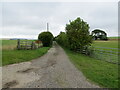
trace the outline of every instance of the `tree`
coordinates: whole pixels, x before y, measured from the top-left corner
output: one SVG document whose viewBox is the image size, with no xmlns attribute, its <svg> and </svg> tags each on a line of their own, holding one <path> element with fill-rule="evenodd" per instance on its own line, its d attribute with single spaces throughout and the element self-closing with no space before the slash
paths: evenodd
<svg viewBox="0 0 120 90">
<path fill-rule="evenodd" d="M 65 32 L 60 32 L 60 34 L 56 37 L 56 41 L 61 45 L 65 47 L 68 47 L 68 40 L 67 36 Z"/>
<path fill-rule="evenodd" d="M 48 32 L 43 32 L 39 34 L 38 39 L 38 40 L 42 41 L 43 45 L 43 46 L 47 47 L 52 45 L 53 36 L 52 33 Z"/>
<path fill-rule="evenodd" d="M 85 47 L 86 47 L 90 45 L 91 45 L 92 41 L 92 36 L 90 36 L 89 31 L 89 25 L 81 19 L 79 18 L 75 19 L 77 20 L 72 21 L 71 20 L 69 24 L 66 24 L 66 32 L 68 39 L 69 45 L 71 50 L 75 50 L 75 51 L 79 49 L 80 49 L 81 52 Z"/>
<path fill-rule="evenodd" d="M 105 31 L 98 29 L 96 29 L 92 31 L 92 33 L 93 39 L 97 40 L 99 38 L 101 40 L 108 40 L 107 37 L 107 33 L 105 33 Z"/>
</svg>

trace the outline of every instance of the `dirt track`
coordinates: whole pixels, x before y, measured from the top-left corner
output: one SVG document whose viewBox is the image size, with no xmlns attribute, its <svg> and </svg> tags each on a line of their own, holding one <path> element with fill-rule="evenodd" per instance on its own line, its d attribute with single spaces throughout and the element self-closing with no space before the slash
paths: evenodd
<svg viewBox="0 0 120 90">
<path fill-rule="evenodd" d="M 48 53 L 41 57 L 37 59 L 35 59 L 30 62 L 25 62 L 18 64 L 16 64 L 5 66 L 2 68 L 3 72 L 3 80 L 2 78 L 3 83 L 2 84 L 3 88 L 98 88 L 99 86 L 93 84 L 87 81 L 86 79 L 81 72 L 77 69 L 75 67 L 70 61 L 68 57 L 62 48 L 55 42 L 54 42 L 53 46 L 48 52 Z"/>
</svg>

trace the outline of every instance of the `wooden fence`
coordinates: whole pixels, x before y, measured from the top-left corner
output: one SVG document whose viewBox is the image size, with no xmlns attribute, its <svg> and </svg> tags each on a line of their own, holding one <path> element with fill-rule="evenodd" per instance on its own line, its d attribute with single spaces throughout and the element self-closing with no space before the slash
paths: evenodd
<svg viewBox="0 0 120 90">
<path fill-rule="evenodd" d="M 23 50 L 21 49 L 25 50 L 36 49 L 42 47 L 42 42 L 37 43 L 33 41 L 27 40 L 18 40 L 17 45 L 17 49 L 19 50 Z"/>
</svg>

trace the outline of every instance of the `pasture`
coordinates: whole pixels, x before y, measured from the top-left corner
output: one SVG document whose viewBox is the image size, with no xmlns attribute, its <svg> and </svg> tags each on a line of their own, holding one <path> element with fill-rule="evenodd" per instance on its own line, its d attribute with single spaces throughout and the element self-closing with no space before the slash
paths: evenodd
<svg viewBox="0 0 120 90">
<path fill-rule="evenodd" d="M 120 50 L 118 46 L 118 41 L 116 40 L 110 40 L 106 41 L 94 41 L 92 45 L 94 47 L 94 51 L 92 57 L 94 57 L 94 58 L 106 61 L 113 63 L 119 63 L 120 65 L 120 62 L 118 60 L 118 55 L 120 52 Z"/>
<path fill-rule="evenodd" d="M 118 48 L 118 41 L 116 40 L 110 41 L 112 40 L 107 40 L 109 41 L 93 41 L 93 42 L 92 46 L 99 47 L 105 47 L 114 48 Z"/>
<path fill-rule="evenodd" d="M 108 37 L 108 39 L 120 39 L 120 37 Z"/>
<path fill-rule="evenodd" d="M 16 63 L 25 62 L 23 61 L 28 61 L 41 56 L 45 53 L 47 52 L 50 47 L 44 47 L 33 50 L 18 50 L 16 49 L 17 45 L 17 40 L 2 40 L 2 48 L 3 46 L 2 51 L 2 63 L 3 67 L 5 65 Z"/>
<path fill-rule="evenodd" d="M 16 48 L 17 44 L 17 40 L 1 40 L 2 42 L 1 46 L 2 44 L 2 50 L 11 50 Z"/>
</svg>

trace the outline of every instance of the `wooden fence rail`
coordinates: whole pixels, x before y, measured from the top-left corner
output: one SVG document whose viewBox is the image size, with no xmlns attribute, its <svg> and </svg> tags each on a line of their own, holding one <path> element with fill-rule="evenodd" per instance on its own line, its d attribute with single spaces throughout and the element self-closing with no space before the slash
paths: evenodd
<svg viewBox="0 0 120 90">
<path fill-rule="evenodd" d="M 36 49 L 42 47 L 42 42 L 38 43 L 34 42 L 35 41 L 23 40 L 18 40 L 17 45 L 17 49 L 19 50 L 23 49 L 23 50 Z"/>
</svg>

